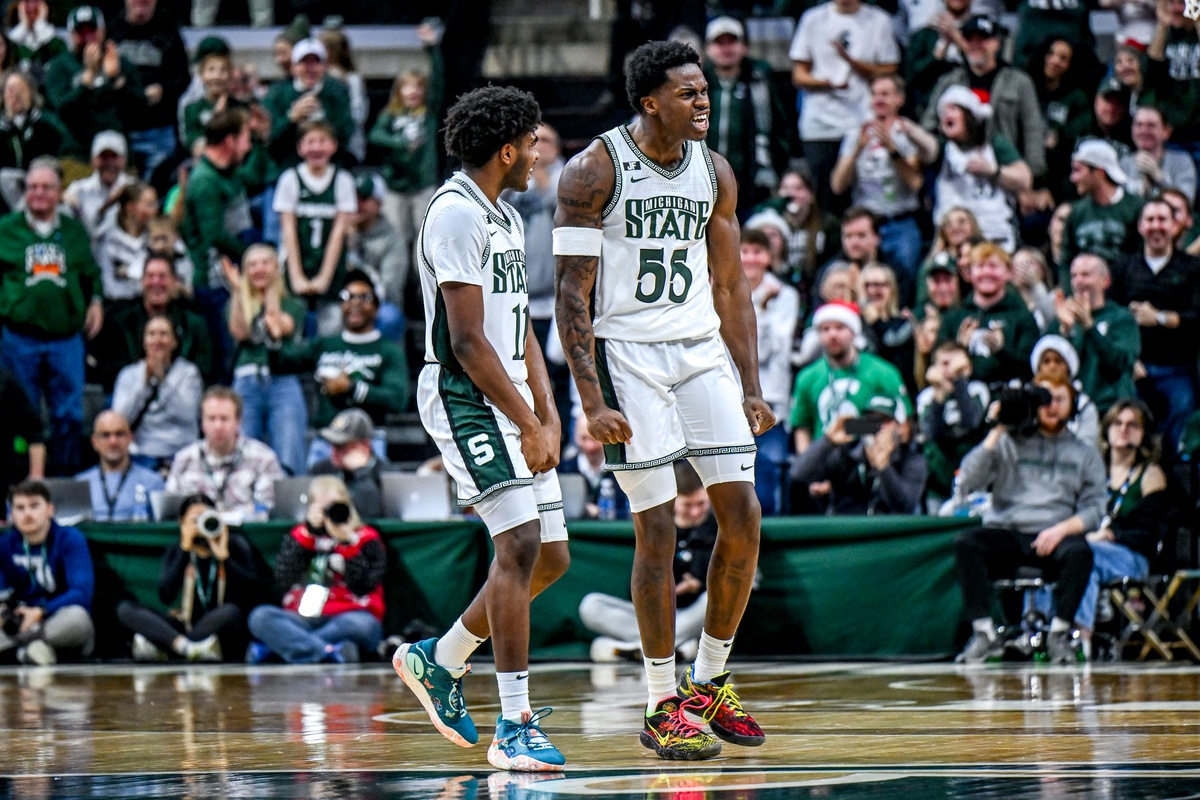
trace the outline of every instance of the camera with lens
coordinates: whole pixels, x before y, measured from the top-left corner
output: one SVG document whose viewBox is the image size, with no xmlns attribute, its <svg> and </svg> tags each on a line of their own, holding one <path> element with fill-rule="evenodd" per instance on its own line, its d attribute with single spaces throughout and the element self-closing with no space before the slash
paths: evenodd
<svg viewBox="0 0 1200 800">
<path fill-rule="evenodd" d="M 210 539 L 216 539 L 220 536 L 222 529 L 222 521 L 219 515 L 216 511 L 209 509 L 198 515 L 195 521 L 197 529 L 201 534 Z"/>
<path fill-rule="evenodd" d="M 339 525 L 346 524 L 349 520 L 351 515 L 349 505 L 344 502 L 338 501 L 331 504 L 324 509 L 325 516 L 331 523 Z"/>
<path fill-rule="evenodd" d="M 1039 409 L 1050 404 L 1052 400 L 1050 392 L 1045 388 L 1032 384 L 1016 385 L 998 384 L 991 387 L 993 396 L 999 404 L 997 423 L 1006 427 L 1012 433 L 1024 436 L 1032 435 L 1038 427 L 1037 413 Z"/>
</svg>

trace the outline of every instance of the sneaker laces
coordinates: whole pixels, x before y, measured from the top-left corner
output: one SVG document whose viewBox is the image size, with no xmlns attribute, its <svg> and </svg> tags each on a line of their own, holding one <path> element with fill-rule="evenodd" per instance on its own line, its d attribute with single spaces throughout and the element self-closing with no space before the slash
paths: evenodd
<svg viewBox="0 0 1200 800">
<path fill-rule="evenodd" d="M 700 725 L 691 721 L 685 714 L 685 710 L 691 710 L 699 714 L 703 712 L 709 706 L 709 701 L 705 698 L 698 696 L 686 699 L 679 703 L 675 710 L 666 712 L 667 720 L 663 726 L 668 733 L 677 733 L 683 738 L 691 738 L 703 732 Z"/>
<path fill-rule="evenodd" d="M 705 723 L 710 723 L 724 705 L 729 707 L 735 716 L 740 717 L 748 716 L 741 705 L 740 700 L 731 683 L 727 683 L 718 687 L 701 716 Z"/>
<path fill-rule="evenodd" d="M 545 707 L 532 713 L 529 719 L 518 724 L 513 732 L 499 741 L 506 743 L 514 737 L 531 750 L 545 749 L 554 747 L 540 729 L 539 722 L 553 713 L 553 708 Z"/>
<path fill-rule="evenodd" d="M 450 677 L 450 688 L 448 692 L 448 701 L 452 712 L 459 716 L 465 715 L 465 702 L 462 692 L 462 679 L 471 672 L 471 665 L 467 664 L 463 673 L 459 677 Z"/>
</svg>

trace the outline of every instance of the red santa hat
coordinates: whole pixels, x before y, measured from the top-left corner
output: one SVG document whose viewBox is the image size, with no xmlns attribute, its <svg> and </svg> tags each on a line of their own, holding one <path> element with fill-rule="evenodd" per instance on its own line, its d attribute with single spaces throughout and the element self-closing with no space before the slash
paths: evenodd
<svg viewBox="0 0 1200 800">
<path fill-rule="evenodd" d="M 815 329 L 825 322 L 836 322 L 844 325 L 853 331 L 856 336 L 862 334 L 862 323 L 858 306 L 854 303 L 843 301 L 830 301 L 819 307 L 814 314 L 812 324 Z"/>
</svg>

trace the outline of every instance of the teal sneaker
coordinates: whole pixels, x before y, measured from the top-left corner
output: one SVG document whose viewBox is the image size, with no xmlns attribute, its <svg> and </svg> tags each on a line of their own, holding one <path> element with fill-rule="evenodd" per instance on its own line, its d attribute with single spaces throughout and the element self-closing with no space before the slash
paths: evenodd
<svg viewBox="0 0 1200 800">
<path fill-rule="evenodd" d="M 565 760 L 563 755 L 546 737 L 539 727 L 539 722 L 552 713 L 552 708 L 543 708 L 530 715 L 529 719 L 521 723 L 510 722 L 502 717 L 498 718 L 494 738 L 488 750 L 488 762 L 499 769 L 524 772 L 558 772 L 564 769 Z"/>
<path fill-rule="evenodd" d="M 450 741 L 462 747 L 471 747 L 477 743 L 478 735 L 475 726 L 466 709 L 462 693 L 462 677 L 455 678 L 444 668 L 437 664 L 434 659 L 437 637 L 414 643 L 403 643 L 395 652 L 392 661 L 395 671 L 415 695 L 426 711 L 437 730 Z"/>
</svg>

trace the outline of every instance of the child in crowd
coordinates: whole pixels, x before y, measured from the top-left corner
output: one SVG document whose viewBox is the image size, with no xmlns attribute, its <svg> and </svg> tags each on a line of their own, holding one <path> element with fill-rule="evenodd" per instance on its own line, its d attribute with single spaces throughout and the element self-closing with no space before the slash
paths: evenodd
<svg viewBox="0 0 1200 800">
<path fill-rule="evenodd" d="M 183 125 L 184 143 L 189 152 L 197 155 L 203 146 L 204 127 L 213 114 L 223 109 L 243 105 L 230 96 L 230 81 L 232 70 L 231 56 L 226 52 L 212 52 L 202 56 L 197 66 L 197 72 L 203 85 L 204 91 L 203 97 L 185 106 L 183 113 Z"/>
</svg>

